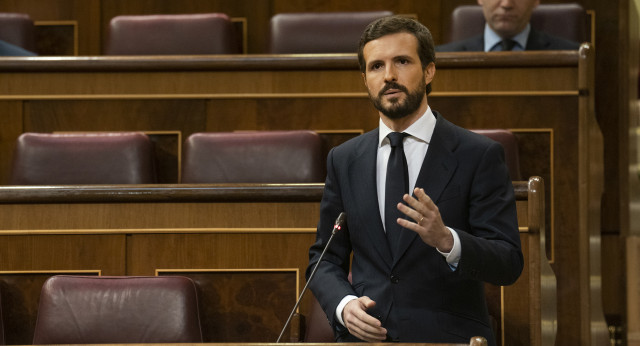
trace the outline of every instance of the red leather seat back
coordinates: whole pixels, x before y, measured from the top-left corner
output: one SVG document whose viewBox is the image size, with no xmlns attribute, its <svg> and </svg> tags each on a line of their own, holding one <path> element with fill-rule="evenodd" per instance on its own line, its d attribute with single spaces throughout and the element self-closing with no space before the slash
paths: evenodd
<svg viewBox="0 0 640 346">
<path fill-rule="evenodd" d="M 18 138 L 15 149 L 10 180 L 9 184 L 16 185 L 115 184 L 141 184 L 156 183 L 153 145 L 146 134 L 135 132 L 123 133 L 50 134 L 36 133 L 24 133 Z"/>
<path fill-rule="evenodd" d="M 196 287 L 190 278 L 176 276 L 142 277 L 54 276 L 47 280 L 43 286 L 39 304 L 37 320 L 35 328 L 33 344 L 165 343 L 193 343 L 202 342 Z"/>
<path fill-rule="evenodd" d="M 201 14 L 144 15 L 126 15 L 114 17 L 110 22 L 109 29 L 109 35 L 105 52 L 106 55 L 187 55 L 210 54 L 237 54 L 241 53 L 242 46 L 233 24 L 228 16 L 222 13 L 203 13 Z"/>
<path fill-rule="evenodd" d="M 357 53 L 360 36 L 368 24 L 374 20 L 394 13 L 387 11 L 372 11 L 370 12 L 332 12 L 320 13 L 316 12 L 300 13 L 281 13 L 272 17 L 270 23 L 270 54 L 323 53 Z"/>
<path fill-rule="evenodd" d="M 182 183 L 315 183 L 324 181 L 324 168 L 322 154 L 322 143 L 318 134 L 312 131 L 268 131 L 217 133 L 197 133 L 190 136 L 185 142 L 183 160 Z"/>
<path fill-rule="evenodd" d="M 511 180 L 522 180 L 520 169 L 518 144 L 517 139 L 511 131 L 503 129 L 472 129 L 473 132 L 486 136 L 498 142 L 503 146 L 505 154 L 505 160 L 510 173 Z"/>
<path fill-rule="evenodd" d="M 316 298 L 312 297 L 312 305 L 308 316 L 306 319 L 306 326 L 304 338 L 304 343 L 324 343 L 335 342 L 335 336 L 327 317 Z"/>
<path fill-rule="evenodd" d="M 0 39 L 7 42 L 23 48 L 30 51 L 35 52 L 36 50 L 35 35 L 35 28 L 34 23 L 28 14 L 20 13 L 8 13 L 0 13 Z"/>
</svg>

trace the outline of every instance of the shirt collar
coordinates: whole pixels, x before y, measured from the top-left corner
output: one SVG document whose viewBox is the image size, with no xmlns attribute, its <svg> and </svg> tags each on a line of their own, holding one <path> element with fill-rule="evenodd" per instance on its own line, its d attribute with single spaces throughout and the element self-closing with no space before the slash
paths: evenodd
<svg viewBox="0 0 640 346">
<path fill-rule="evenodd" d="M 435 128 L 436 118 L 429 106 L 424 114 L 411 125 L 404 132 L 415 138 L 428 144 L 431 140 Z M 386 138 L 386 143 L 388 143 L 387 135 L 391 132 L 393 132 L 390 128 L 385 125 L 381 118 L 379 121 L 379 147 L 382 145 Z"/>
<path fill-rule="evenodd" d="M 495 51 L 497 46 L 499 46 L 502 38 L 490 28 L 488 24 L 485 24 L 484 35 L 484 52 Z M 518 34 L 511 38 L 513 40 L 517 43 L 513 50 L 524 50 L 526 46 L 528 37 L 531 30 L 530 24 L 526 24 L 528 25 Z"/>
</svg>

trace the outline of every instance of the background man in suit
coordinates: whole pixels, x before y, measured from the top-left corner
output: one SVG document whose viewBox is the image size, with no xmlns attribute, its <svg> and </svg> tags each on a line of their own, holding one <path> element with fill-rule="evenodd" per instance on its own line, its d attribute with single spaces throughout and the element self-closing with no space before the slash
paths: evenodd
<svg viewBox="0 0 640 346">
<path fill-rule="evenodd" d="M 429 107 L 427 99 L 436 70 L 433 40 L 428 29 L 415 20 L 392 15 L 370 23 L 362 35 L 358 55 L 363 78 L 371 99 L 380 116 L 379 128 L 348 141 L 332 149 L 328 156 L 327 172 L 316 242 L 310 247 L 309 276 L 330 236 L 333 222 L 342 210 L 347 214 L 347 224 L 334 238 L 309 286 L 326 313 L 339 341 L 468 342 L 472 336 L 483 336 L 495 345 L 484 296 L 484 282 L 507 286 L 516 281 L 523 269 L 513 189 L 501 145 L 485 137 L 453 125 Z M 387 169 L 394 166 L 400 156 L 400 169 L 406 167 L 405 176 L 387 180 L 396 171 Z M 404 178 L 404 192 L 394 194 L 391 188 Z M 351 269 L 352 283 L 347 278 Z"/>
<path fill-rule="evenodd" d="M 484 32 L 474 37 L 437 46 L 435 50 L 444 52 L 449 51 L 498 51 L 511 50 L 515 51 L 530 50 L 573 50 L 579 48 L 579 43 L 571 41 L 533 29 L 529 23 L 533 11 L 539 4 L 540 0 L 478 0 L 478 4 L 482 6 L 483 14 L 486 22 Z"/>
</svg>

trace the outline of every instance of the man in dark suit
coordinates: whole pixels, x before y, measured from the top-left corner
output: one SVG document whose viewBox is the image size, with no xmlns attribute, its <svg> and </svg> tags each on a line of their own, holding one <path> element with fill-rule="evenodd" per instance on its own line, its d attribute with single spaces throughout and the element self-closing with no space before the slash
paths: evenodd
<svg viewBox="0 0 640 346">
<path fill-rule="evenodd" d="M 509 285 L 516 281 L 523 268 L 513 189 L 501 145 L 487 138 L 456 126 L 429 107 L 427 99 L 435 73 L 435 53 L 432 36 L 426 27 L 414 20 L 393 15 L 370 23 L 362 36 L 358 55 L 363 78 L 371 99 L 380 116 L 379 128 L 348 141 L 332 149 L 328 155 L 327 174 L 321 206 L 316 242 L 311 246 L 307 279 L 327 243 L 336 217 L 343 211 L 347 214 L 347 224 L 334 238 L 318 268 L 310 287 L 326 314 L 338 341 L 458 342 L 467 344 L 472 336 L 483 336 L 495 345 L 484 295 L 484 282 L 500 285 Z M 403 180 L 405 193 L 394 195 L 397 182 Z M 400 170 L 406 168 L 404 177 L 394 178 L 399 156 Z M 352 283 L 347 279 L 351 270 Z"/>
<path fill-rule="evenodd" d="M 533 11 L 539 4 L 539 0 L 478 0 L 478 4 L 482 6 L 483 13 L 486 22 L 484 32 L 476 36 L 466 39 L 437 46 L 436 51 L 441 52 L 464 51 L 499 51 L 510 50 L 514 51 L 531 50 L 574 50 L 579 48 L 579 43 L 554 36 L 544 32 L 533 29 L 529 23 Z"/>
</svg>

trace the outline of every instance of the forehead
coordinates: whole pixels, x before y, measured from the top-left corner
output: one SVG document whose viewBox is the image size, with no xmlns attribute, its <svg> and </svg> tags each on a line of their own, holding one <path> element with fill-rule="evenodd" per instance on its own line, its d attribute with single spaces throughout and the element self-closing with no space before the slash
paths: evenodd
<svg viewBox="0 0 640 346">
<path fill-rule="evenodd" d="M 418 58 L 417 48 L 418 44 L 417 38 L 412 34 L 404 32 L 382 36 L 380 38 L 367 42 L 363 48 L 363 55 L 366 62 L 377 60 L 381 60 L 393 58 L 399 56 L 405 56 Z"/>
</svg>

